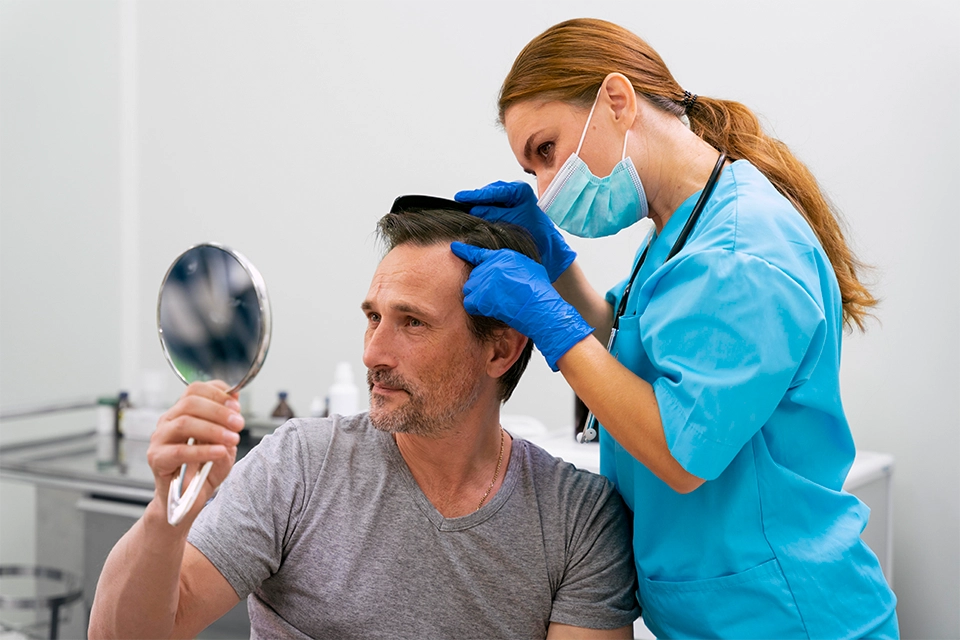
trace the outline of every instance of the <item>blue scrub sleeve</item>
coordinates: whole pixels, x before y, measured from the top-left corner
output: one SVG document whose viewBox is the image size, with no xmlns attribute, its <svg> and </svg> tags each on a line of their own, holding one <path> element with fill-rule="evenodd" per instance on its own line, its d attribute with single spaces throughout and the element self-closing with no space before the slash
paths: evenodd
<svg viewBox="0 0 960 640">
<path fill-rule="evenodd" d="M 822 309 L 805 289 L 785 272 L 762 259 L 728 250 L 711 250 L 679 257 L 666 266 L 640 319 L 640 334 L 644 349 L 660 376 L 652 382 L 671 455 L 690 473 L 709 481 L 719 476 L 746 443 L 767 422 L 790 388 L 802 381 L 821 355 L 826 335 L 826 320 Z"/>
</svg>

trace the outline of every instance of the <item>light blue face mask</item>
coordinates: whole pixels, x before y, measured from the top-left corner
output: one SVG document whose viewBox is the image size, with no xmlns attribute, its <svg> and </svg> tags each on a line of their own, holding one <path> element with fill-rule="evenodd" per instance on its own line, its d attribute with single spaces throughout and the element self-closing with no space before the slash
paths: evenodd
<svg viewBox="0 0 960 640">
<path fill-rule="evenodd" d="M 629 129 L 625 137 L 621 160 L 607 177 L 599 178 L 592 173 L 579 155 L 586 133 L 600 93 L 592 106 L 577 149 L 562 166 L 538 202 L 539 207 L 562 229 L 579 237 L 594 238 L 612 235 L 642 219 L 648 215 L 648 204 L 642 184 L 631 159 L 626 154 Z"/>
</svg>

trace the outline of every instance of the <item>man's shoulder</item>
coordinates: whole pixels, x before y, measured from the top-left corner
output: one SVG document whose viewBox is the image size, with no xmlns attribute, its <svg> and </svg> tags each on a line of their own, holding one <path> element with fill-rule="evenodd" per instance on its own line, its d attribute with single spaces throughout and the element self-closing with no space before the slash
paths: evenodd
<svg viewBox="0 0 960 640">
<path fill-rule="evenodd" d="M 576 466 L 556 456 L 533 442 L 517 437 L 516 442 L 522 446 L 538 491 L 545 491 L 554 486 L 560 490 L 558 498 L 569 501 L 570 493 L 577 494 L 583 497 L 594 496 L 598 499 L 614 491 L 614 487 L 610 480 L 599 474 Z"/>
<path fill-rule="evenodd" d="M 263 438 L 253 450 L 264 455 L 269 451 L 283 457 L 300 455 L 308 459 L 324 459 L 332 449 L 344 450 L 358 448 L 376 451 L 375 447 L 363 447 L 378 437 L 378 433 L 371 424 L 367 412 L 350 416 L 337 415 L 320 418 L 292 418 Z"/>
<path fill-rule="evenodd" d="M 349 416 L 342 416 L 338 414 L 327 417 L 292 418 L 276 429 L 272 435 L 287 437 L 295 437 L 308 440 L 329 440 L 334 431 L 350 439 L 361 439 L 371 437 L 376 431 L 369 419 L 369 414 L 365 412 Z"/>
</svg>

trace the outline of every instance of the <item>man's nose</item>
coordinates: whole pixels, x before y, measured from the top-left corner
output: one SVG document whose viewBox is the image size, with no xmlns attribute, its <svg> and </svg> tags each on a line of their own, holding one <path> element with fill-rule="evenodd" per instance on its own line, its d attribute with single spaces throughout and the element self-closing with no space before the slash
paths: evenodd
<svg viewBox="0 0 960 640">
<path fill-rule="evenodd" d="M 378 326 L 367 331 L 365 338 L 363 357 L 363 363 L 369 369 L 373 369 L 379 367 L 388 367 L 393 368 L 396 364 L 396 358 L 394 346 L 390 331 L 382 326 Z"/>
</svg>

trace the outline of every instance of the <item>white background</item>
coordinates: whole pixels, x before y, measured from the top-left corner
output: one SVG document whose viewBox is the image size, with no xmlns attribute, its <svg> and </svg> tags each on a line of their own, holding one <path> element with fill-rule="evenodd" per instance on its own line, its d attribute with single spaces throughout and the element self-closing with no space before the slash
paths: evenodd
<svg viewBox="0 0 960 640">
<path fill-rule="evenodd" d="M 960 637 L 960 439 L 960 283 L 958 279 L 958 31 L 960 11 L 956 2 L 683 2 L 422 2 L 191 2 L 1 0 L 0 21 L 0 403 L 4 408 L 139 389 L 143 370 L 165 370 L 154 328 L 156 290 L 170 261 L 190 244 L 214 239 L 240 250 L 259 266 L 270 289 L 275 321 L 270 357 L 250 391 L 255 411 L 268 413 L 280 388 L 301 414 L 331 383 L 336 362 L 347 359 L 361 378 L 362 315 L 358 308 L 380 254 L 371 234 L 376 221 L 402 192 L 451 196 L 455 191 L 522 175 L 495 120 L 496 91 L 518 50 L 541 30 L 563 19 L 586 15 L 617 21 L 645 38 L 659 51 L 681 84 L 694 93 L 744 102 L 809 165 L 846 218 L 848 237 L 861 258 L 875 267 L 869 276 L 882 303 L 866 334 L 846 337 L 843 358 L 843 397 L 858 447 L 895 454 L 895 587 L 904 637 Z M 537 354 L 506 412 L 532 415 L 556 429 L 570 429 L 573 395 Z M 0 561 L 33 561 L 33 492 L 25 484 L 1 483 Z M 610 239 L 574 245 L 595 286 L 604 290 L 624 275 L 637 239 L 636 229 Z M 2 443 L 92 428 L 92 413 L 2 423 Z M 169 394 L 178 392 L 170 372 Z"/>
</svg>

